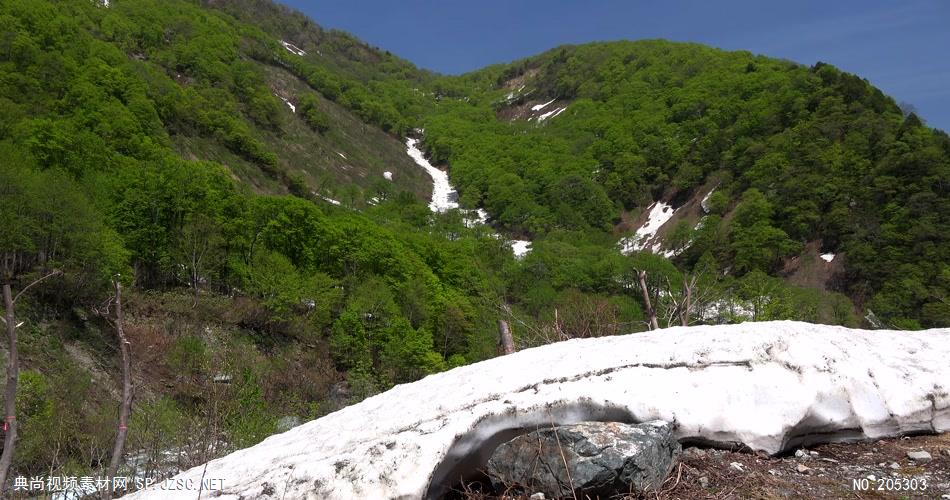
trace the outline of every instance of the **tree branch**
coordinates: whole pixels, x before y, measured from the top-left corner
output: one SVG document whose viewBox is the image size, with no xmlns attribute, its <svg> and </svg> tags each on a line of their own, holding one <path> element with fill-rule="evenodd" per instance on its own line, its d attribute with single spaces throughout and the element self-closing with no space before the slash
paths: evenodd
<svg viewBox="0 0 950 500">
<path fill-rule="evenodd" d="M 58 275 L 63 273 L 58 270 L 54 270 L 46 275 L 34 281 L 21 290 L 13 299 L 13 303 L 16 303 L 20 296 L 29 289 L 35 285 L 53 276 Z"/>
</svg>

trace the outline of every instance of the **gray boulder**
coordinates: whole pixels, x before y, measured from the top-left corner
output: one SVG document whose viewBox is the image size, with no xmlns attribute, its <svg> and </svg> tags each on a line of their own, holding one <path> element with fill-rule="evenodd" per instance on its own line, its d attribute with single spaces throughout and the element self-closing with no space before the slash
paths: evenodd
<svg viewBox="0 0 950 500">
<path fill-rule="evenodd" d="M 519 436 L 499 446 L 488 461 L 487 472 L 497 488 L 521 487 L 526 491 L 543 493 L 550 497 L 570 497 L 583 495 L 607 497 L 618 493 L 643 492 L 658 488 L 673 469 L 681 448 L 674 436 L 672 424 L 661 421 L 654 421 L 643 424 L 632 425 L 614 422 L 588 422 L 553 428 L 542 429 Z"/>
</svg>

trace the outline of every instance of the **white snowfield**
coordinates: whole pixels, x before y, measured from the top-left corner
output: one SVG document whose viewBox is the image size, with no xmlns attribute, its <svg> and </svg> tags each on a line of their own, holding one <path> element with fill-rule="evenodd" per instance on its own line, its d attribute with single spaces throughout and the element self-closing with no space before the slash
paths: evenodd
<svg viewBox="0 0 950 500">
<path fill-rule="evenodd" d="M 621 251 L 624 255 L 628 255 L 634 252 L 638 252 L 650 248 L 653 253 L 658 253 L 660 247 L 662 242 L 654 241 L 656 234 L 662 226 L 668 222 L 673 216 L 675 212 L 671 205 L 658 201 L 650 205 L 648 218 L 641 227 L 637 229 L 634 236 L 625 238 L 620 241 Z M 647 246 L 652 242 L 652 247 Z"/>
<path fill-rule="evenodd" d="M 638 422 L 660 419 L 676 423 L 679 439 L 719 443 L 740 443 L 772 454 L 816 442 L 857 440 L 920 432 L 950 431 L 950 329 L 919 331 L 866 331 L 795 322 L 769 322 L 667 329 L 632 335 L 568 341 L 528 350 L 455 369 L 403 385 L 219 459 L 179 474 L 166 485 L 198 484 L 198 480 L 223 480 L 224 489 L 208 497 L 233 500 L 244 498 L 331 499 L 376 498 L 414 499 L 437 496 L 466 472 L 482 466 L 494 447 L 526 429 L 591 420 Z M 194 499 L 196 491 L 164 491 L 155 487 L 125 497 L 132 499 Z"/>
<path fill-rule="evenodd" d="M 452 198 L 457 195 L 449 182 L 448 175 L 446 172 L 433 166 L 425 157 L 423 152 L 417 147 L 418 139 L 410 138 L 406 140 L 407 154 L 413 159 L 415 163 L 423 168 L 429 174 L 433 181 L 433 188 L 432 197 L 429 207 L 434 212 L 444 212 L 451 209 L 459 208 L 459 204 Z"/>
</svg>

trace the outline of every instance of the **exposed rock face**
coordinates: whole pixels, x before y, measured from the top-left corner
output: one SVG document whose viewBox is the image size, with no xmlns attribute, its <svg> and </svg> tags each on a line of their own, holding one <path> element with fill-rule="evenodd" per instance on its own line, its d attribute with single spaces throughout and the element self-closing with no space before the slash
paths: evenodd
<svg viewBox="0 0 950 500">
<path fill-rule="evenodd" d="M 223 481 L 223 490 L 213 492 L 217 500 L 262 498 L 264 484 L 280 485 L 282 499 L 434 498 L 458 482 L 460 476 L 485 467 L 492 450 L 527 429 L 589 421 L 645 422 L 659 419 L 676 423 L 676 438 L 724 444 L 738 443 L 773 454 L 816 443 L 887 437 L 910 433 L 950 431 L 950 328 L 921 331 L 867 331 L 795 322 L 768 322 L 666 329 L 631 335 L 573 340 L 527 350 L 433 375 L 414 383 L 405 384 L 221 458 L 182 473 L 164 483 L 129 495 L 129 499 L 194 500 L 196 491 L 174 486 L 216 479 Z"/>
<path fill-rule="evenodd" d="M 586 422 L 574 425 L 543 429 L 519 436 L 500 446 L 488 461 L 488 473 L 501 489 L 517 485 L 530 492 L 540 492 L 554 498 L 582 496 L 607 498 L 622 493 L 651 491 L 659 487 L 672 469 L 681 448 L 673 433 L 673 426 L 663 421 L 654 421 L 645 424 L 631 425 L 614 422 Z"/>
</svg>

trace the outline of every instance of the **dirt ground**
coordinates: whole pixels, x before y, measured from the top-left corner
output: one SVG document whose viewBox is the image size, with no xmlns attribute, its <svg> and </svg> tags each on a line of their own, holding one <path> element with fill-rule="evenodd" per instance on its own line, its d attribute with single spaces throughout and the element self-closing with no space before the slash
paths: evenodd
<svg viewBox="0 0 950 500">
<path fill-rule="evenodd" d="M 936 436 L 917 436 L 862 443 L 818 445 L 783 457 L 768 457 L 752 453 L 693 448 L 684 449 L 681 461 L 663 487 L 653 498 L 665 499 L 839 499 L 907 498 L 950 499 L 950 433 Z M 933 459 L 927 463 L 918 463 L 908 458 L 907 453 L 919 450 L 928 451 Z"/>
</svg>

